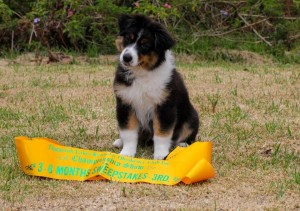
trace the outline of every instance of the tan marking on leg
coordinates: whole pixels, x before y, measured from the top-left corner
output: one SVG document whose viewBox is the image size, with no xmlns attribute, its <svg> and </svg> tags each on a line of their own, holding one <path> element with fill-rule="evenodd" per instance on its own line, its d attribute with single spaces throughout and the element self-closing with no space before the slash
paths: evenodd
<svg viewBox="0 0 300 211">
<path fill-rule="evenodd" d="M 192 131 L 188 125 L 189 124 L 185 123 L 184 124 L 180 133 L 180 135 L 177 141 L 177 143 L 179 143 L 183 141 L 191 135 Z"/>
<path fill-rule="evenodd" d="M 138 120 L 135 113 L 132 111 L 129 116 L 128 122 L 127 125 L 127 129 L 129 130 L 133 130 L 137 128 L 138 126 Z"/>
<path fill-rule="evenodd" d="M 162 130 L 160 122 L 156 113 L 153 120 L 153 123 L 154 135 L 161 137 L 170 137 L 172 135 L 173 131 L 173 126 L 172 129 L 165 131 L 166 130 Z"/>
</svg>

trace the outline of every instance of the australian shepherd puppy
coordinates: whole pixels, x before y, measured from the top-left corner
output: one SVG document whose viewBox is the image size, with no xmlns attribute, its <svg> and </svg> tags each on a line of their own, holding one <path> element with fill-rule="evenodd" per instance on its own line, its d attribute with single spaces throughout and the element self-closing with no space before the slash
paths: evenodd
<svg viewBox="0 0 300 211">
<path fill-rule="evenodd" d="M 172 145 L 181 145 L 181 143 L 191 143 L 195 141 L 199 125 L 198 115 L 191 103 L 189 99 L 188 93 L 181 76 L 176 70 L 173 57 L 170 49 L 174 46 L 175 41 L 161 24 L 141 15 L 121 15 L 118 20 L 122 50 L 119 58 L 120 62 L 117 68 L 114 81 L 114 91 L 116 98 L 116 111 L 120 138 L 114 142 L 114 146 L 122 149 L 120 154 L 134 157 L 136 153 L 139 140 L 146 142 L 150 141 L 154 143 L 154 159 L 163 159 L 167 156 Z"/>
</svg>

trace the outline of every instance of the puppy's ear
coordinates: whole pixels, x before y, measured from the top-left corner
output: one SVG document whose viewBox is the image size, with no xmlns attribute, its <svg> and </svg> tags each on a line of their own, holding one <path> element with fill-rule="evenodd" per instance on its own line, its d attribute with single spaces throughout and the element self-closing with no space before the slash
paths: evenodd
<svg viewBox="0 0 300 211">
<path fill-rule="evenodd" d="M 125 15 L 127 14 L 118 16 L 119 33 L 120 36 L 123 36 L 126 30 L 133 25 L 135 21 L 133 16 L 129 15 Z"/>
<path fill-rule="evenodd" d="M 171 49 L 175 44 L 175 40 L 172 37 L 166 30 L 166 29 L 159 25 L 157 25 L 154 30 L 155 42 L 155 48 L 158 49 L 156 48 L 167 50 Z"/>
</svg>

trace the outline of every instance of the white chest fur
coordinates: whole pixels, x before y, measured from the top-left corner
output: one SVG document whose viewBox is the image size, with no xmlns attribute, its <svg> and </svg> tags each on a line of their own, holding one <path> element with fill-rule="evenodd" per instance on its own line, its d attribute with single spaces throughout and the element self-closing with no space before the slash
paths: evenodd
<svg viewBox="0 0 300 211">
<path fill-rule="evenodd" d="M 163 102 L 166 98 L 167 93 L 165 89 L 172 76 L 172 74 L 174 67 L 173 61 L 171 53 L 168 50 L 166 53 L 166 61 L 162 63 L 159 67 L 151 71 L 143 70 L 134 71 L 135 79 L 131 85 L 127 87 L 123 86 L 116 89 L 116 93 L 120 98 L 133 107 L 136 113 L 138 119 L 144 128 L 147 128 L 149 122 L 153 117 L 154 110 L 156 106 Z"/>
</svg>

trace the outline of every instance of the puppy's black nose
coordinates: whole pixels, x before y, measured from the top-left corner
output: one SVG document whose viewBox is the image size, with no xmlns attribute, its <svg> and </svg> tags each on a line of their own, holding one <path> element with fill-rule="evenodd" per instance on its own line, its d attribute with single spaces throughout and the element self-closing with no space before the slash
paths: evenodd
<svg viewBox="0 0 300 211">
<path fill-rule="evenodd" d="M 128 63 L 132 61 L 132 57 L 129 53 L 125 53 L 123 56 L 123 58 L 124 62 Z"/>
</svg>

